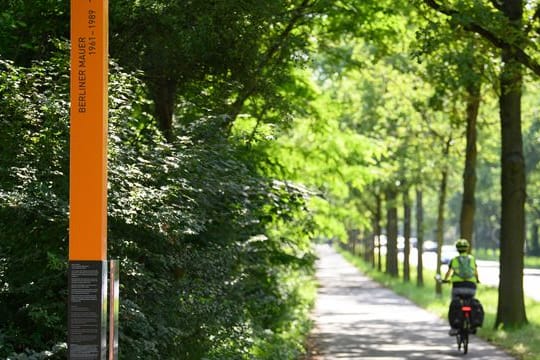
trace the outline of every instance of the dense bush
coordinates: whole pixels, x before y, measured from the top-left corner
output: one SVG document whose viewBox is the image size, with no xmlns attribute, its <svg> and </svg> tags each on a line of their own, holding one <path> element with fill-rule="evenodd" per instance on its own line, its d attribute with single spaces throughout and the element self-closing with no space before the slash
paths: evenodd
<svg viewBox="0 0 540 360">
<path fill-rule="evenodd" d="M 0 355 L 5 355 L 14 351 L 21 352 L 27 348 L 48 349 L 65 338 L 67 280 L 66 271 L 68 212 L 68 159 L 67 155 L 68 133 L 67 121 L 69 105 L 65 96 L 68 85 L 68 78 L 64 68 L 60 68 L 60 58 L 48 64 L 36 64 L 30 69 L 20 69 L 7 62 L 0 63 L 0 121 L 2 129 L 0 133 L 0 234 L 0 276 L 0 332 L 4 335 Z"/>
<path fill-rule="evenodd" d="M 291 329 L 286 325 L 303 317 L 294 308 L 306 308 L 305 302 L 298 294 L 299 276 L 308 276 L 313 260 L 309 252 L 308 231 L 309 220 L 302 208 L 306 194 L 283 182 L 260 175 L 253 150 L 220 135 L 220 117 L 207 116 L 182 128 L 173 143 L 165 142 L 148 110 L 144 88 L 131 75 L 112 65 L 110 80 L 109 191 L 109 258 L 118 258 L 121 263 L 120 352 L 124 359 L 248 359 L 269 340 Z M 63 49 L 49 61 L 35 64 L 30 68 L 19 68 L 4 60 L 0 65 L 0 217 L 0 358 L 15 353 L 51 350 L 66 340 L 69 152 L 68 145 L 68 62 Z M 283 346 L 299 346 L 291 341 Z"/>
</svg>

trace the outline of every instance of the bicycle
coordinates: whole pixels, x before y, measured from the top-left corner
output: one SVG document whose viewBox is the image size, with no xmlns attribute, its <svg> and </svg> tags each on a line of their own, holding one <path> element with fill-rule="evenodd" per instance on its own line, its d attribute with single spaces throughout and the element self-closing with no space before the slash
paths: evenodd
<svg viewBox="0 0 540 360">
<path fill-rule="evenodd" d="M 458 328 L 458 332 L 456 335 L 456 339 L 459 350 L 463 349 L 463 353 L 467 354 L 468 351 L 469 335 L 475 333 L 475 329 L 471 325 L 471 314 L 472 308 L 468 302 L 469 299 L 460 298 L 461 302 L 461 309 L 463 316 L 463 320 L 462 325 Z"/>
<path fill-rule="evenodd" d="M 474 298 L 471 296 L 458 296 L 460 303 L 461 317 L 460 326 L 456 329 L 457 331 L 455 335 L 458 348 L 458 351 L 463 351 L 463 355 L 468 353 L 469 338 L 469 334 L 473 334 L 476 333 L 476 328 L 473 327 L 471 323 L 471 315 L 472 311 L 471 300 Z M 450 283 L 450 281 L 441 279 L 440 274 L 435 277 L 435 281 L 442 283 Z"/>
</svg>

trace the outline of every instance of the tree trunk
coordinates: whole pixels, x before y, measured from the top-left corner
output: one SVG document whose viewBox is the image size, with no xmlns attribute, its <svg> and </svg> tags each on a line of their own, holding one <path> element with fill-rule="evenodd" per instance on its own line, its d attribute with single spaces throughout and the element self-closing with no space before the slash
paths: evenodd
<svg viewBox="0 0 540 360">
<path fill-rule="evenodd" d="M 436 274 L 440 275 L 442 262 L 441 257 L 441 253 L 443 242 L 445 215 L 446 194 L 447 188 L 448 171 L 445 165 L 441 173 L 441 180 L 439 190 L 439 200 L 438 204 L 437 225 L 436 231 L 437 251 L 437 259 Z M 440 295 L 442 292 L 441 282 L 436 282 L 436 293 Z"/>
<path fill-rule="evenodd" d="M 348 242 L 350 247 L 349 249 L 356 257 L 356 255 L 361 253 L 361 250 L 357 247 L 359 236 L 358 238 L 359 231 L 356 229 L 350 229 L 352 230 L 348 230 L 348 238 L 349 238 Z"/>
<path fill-rule="evenodd" d="M 404 256 L 403 275 L 403 279 L 406 283 L 410 281 L 410 248 L 411 226 L 411 203 L 409 195 L 409 190 L 410 189 L 406 188 L 403 194 L 404 218 L 403 230 L 404 242 Z"/>
<path fill-rule="evenodd" d="M 451 136 L 447 141 L 443 149 L 443 159 L 445 162 L 442 167 L 441 174 L 441 180 L 439 186 L 439 196 L 437 218 L 436 234 L 437 250 L 437 254 L 436 274 L 440 276 L 441 272 L 442 258 L 441 254 L 444 237 L 445 209 L 447 191 L 448 175 L 448 157 L 450 152 L 450 148 L 453 140 Z M 436 294 L 442 294 L 442 287 L 440 282 L 436 282 Z"/>
<path fill-rule="evenodd" d="M 364 252 L 363 253 L 364 257 L 364 261 L 367 263 L 371 263 L 373 254 L 373 249 L 372 245 L 373 241 L 373 237 L 371 233 L 367 232 L 367 236 L 364 230 L 362 230 L 361 233 L 361 237 L 364 248 Z"/>
<path fill-rule="evenodd" d="M 531 245 L 530 254 L 534 256 L 540 256 L 540 249 L 539 230 L 539 226 L 537 223 L 533 223 L 531 227 Z"/>
<path fill-rule="evenodd" d="M 495 327 L 519 327 L 527 323 L 524 301 L 523 282 L 525 223 L 524 205 L 526 192 L 525 167 L 522 142 L 521 121 L 521 100 L 522 70 L 521 65 L 514 59 L 514 55 L 510 50 L 502 49 L 502 68 L 500 76 L 500 114 L 502 146 L 501 153 L 501 200 L 500 261 L 500 272 L 499 295 Z M 521 23 L 523 4 L 522 0 L 505 0 L 503 4 L 504 13 L 515 26 L 519 27 Z"/>
<path fill-rule="evenodd" d="M 382 201 L 381 194 L 377 192 L 376 197 L 376 204 L 375 227 L 375 231 L 377 238 L 377 270 L 382 273 L 382 266 L 381 243 L 381 234 L 382 206 Z M 375 256 L 373 261 L 375 262 Z M 373 262 L 374 268 L 375 264 Z"/>
<path fill-rule="evenodd" d="M 423 194 L 421 189 L 418 186 L 416 189 L 416 210 L 417 242 L 417 287 L 423 287 L 424 283 L 423 274 L 423 245 L 424 239 L 423 208 Z"/>
<path fill-rule="evenodd" d="M 471 245 L 471 250 L 473 247 L 473 232 L 474 226 L 475 204 L 476 169 L 477 151 L 476 143 L 477 141 L 477 120 L 480 101 L 480 83 L 475 83 L 467 88 L 466 124 L 466 148 L 465 165 L 463 175 L 463 194 L 460 218 L 460 237 L 468 240 Z"/>
<path fill-rule="evenodd" d="M 366 241 L 369 247 L 369 258 L 367 262 L 371 263 L 372 268 L 375 268 L 376 265 L 375 260 L 375 237 L 377 236 L 376 231 L 376 226 L 374 226 L 370 237 Z"/>
<path fill-rule="evenodd" d="M 154 101 L 154 114 L 158 122 L 158 126 L 167 141 L 170 142 L 173 140 L 173 128 L 174 110 L 176 102 L 176 93 L 177 87 L 176 82 L 170 79 L 157 79 L 150 87 L 151 95 Z"/>
<path fill-rule="evenodd" d="M 386 191 L 387 209 L 387 229 L 386 260 L 386 272 L 393 277 L 398 277 L 398 267 L 397 244 L 397 234 L 398 230 L 397 221 L 397 209 L 396 204 L 397 198 L 397 194 L 395 190 L 391 189 Z"/>
</svg>

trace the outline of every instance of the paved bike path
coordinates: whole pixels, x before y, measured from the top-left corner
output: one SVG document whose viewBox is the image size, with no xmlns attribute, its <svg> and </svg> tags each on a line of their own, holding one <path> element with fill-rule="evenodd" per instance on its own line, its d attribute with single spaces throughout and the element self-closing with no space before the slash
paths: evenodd
<svg viewBox="0 0 540 360">
<path fill-rule="evenodd" d="M 433 360 L 456 359 L 464 357 L 457 349 L 455 338 L 448 336 L 449 328 L 446 321 L 429 312 L 418 307 L 408 300 L 381 286 L 362 274 L 329 246 L 321 245 L 317 248 L 319 259 L 317 263 L 317 276 L 320 286 L 314 312 L 315 329 L 312 335 L 314 345 L 311 360 L 342 360 L 346 359 L 385 360 L 410 359 Z M 466 359 L 495 360 L 509 360 L 514 358 L 472 335 Z"/>
</svg>

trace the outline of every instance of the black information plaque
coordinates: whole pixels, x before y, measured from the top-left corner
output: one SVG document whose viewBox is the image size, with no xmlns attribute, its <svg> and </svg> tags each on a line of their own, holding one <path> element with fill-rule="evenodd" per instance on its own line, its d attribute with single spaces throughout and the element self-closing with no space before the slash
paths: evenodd
<svg viewBox="0 0 540 360">
<path fill-rule="evenodd" d="M 68 321 L 68 360 L 106 360 L 107 320 L 107 261 L 69 261 L 69 298 Z"/>
</svg>

